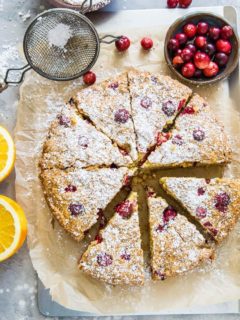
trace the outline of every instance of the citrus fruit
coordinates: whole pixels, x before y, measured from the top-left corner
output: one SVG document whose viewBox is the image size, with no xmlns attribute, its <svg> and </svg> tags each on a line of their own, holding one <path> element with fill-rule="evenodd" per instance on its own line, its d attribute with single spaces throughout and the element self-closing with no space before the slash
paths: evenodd
<svg viewBox="0 0 240 320">
<path fill-rule="evenodd" d="M 0 182 L 2 181 L 9 175 L 13 168 L 15 159 L 15 148 L 14 143 L 8 131 L 4 128 L 0 126 Z"/>
</svg>

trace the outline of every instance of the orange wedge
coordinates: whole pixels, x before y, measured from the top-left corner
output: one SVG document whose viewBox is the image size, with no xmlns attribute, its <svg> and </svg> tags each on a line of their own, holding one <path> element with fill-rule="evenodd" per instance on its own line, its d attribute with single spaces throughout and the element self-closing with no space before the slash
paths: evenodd
<svg viewBox="0 0 240 320">
<path fill-rule="evenodd" d="M 0 195 L 0 262 L 5 260 L 15 254 L 22 245 L 23 244 L 27 234 L 27 221 L 24 213 L 20 206 L 14 201 L 4 196 Z"/>
<path fill-rule="evenodd" d="M 8 131 L 4 128 L 0 126 L 0 182 L 4 180 L 11 172 L 13 168 L 15 159 L 15 148 L 14 143 Z"/>
</svg>

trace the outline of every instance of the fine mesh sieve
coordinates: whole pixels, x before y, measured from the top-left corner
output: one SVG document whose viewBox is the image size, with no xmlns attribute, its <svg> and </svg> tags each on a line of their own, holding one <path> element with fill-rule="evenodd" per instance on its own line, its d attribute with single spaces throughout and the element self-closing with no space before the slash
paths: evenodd
<svg viewBox="0 0 240 320">
<path fill-rule="evenodd" d="M 111 43 L 120 38 L 110 35 L 106 35 L 100 39 L 98 34 L 92 22 L 81 13 L 74 10 L 66 9 L 50 9 L 37 16 L 31 23 L 26 31 L 24 38 L 23 45 L 25 56 L 28 64 L 21 68 L 15 69 L 8 69 L 4 80 L 6 85 L 11 84 L 17 84 L 21 82 L 25 72 L 32 68 L 38 73 L 44 77 L 53 80 L 61 81 L 66 80 L 71 80 L 81 76 L 93 67 L 98 57 L 100 49 L 100 43 Z M 55 34 L 55 42 L 59 42 L 57 46 L 48 35 L 54 30 L 61 31 L 60 25 L 66 34 Z M 17 72 L 18 80 L 8 80 L 11 71 Z M 66 43 L 61 43 L 61 38 L 66 40 Z M 92 1 L 89 2 L 91 7 Z M 109 41 L 105 39 L 110 38 Z"/>
</svg>

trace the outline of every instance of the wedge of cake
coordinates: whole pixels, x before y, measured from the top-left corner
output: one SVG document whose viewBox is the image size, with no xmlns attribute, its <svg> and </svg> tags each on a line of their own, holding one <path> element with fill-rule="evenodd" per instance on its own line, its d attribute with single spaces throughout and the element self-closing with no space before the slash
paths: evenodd
<svg viewBox="0 0 240 320">
<path fill-rule="evenodd" d="M 137 140 L 137 146 L 140 158 L 143 158 L 148 151 L 157 143 L 159 143 L 160 134 L 165 127 L 173 122 L 179 111 L 184 107 L 192 92 L 191 89 L 167 76 L 134 70 L 131 70 L 128 74 L 130 91 L 132 103 L 132 114 Z"/>
<path fill-rule="evenodd" d="M 162 135 L 161 145 L 157 147 L 155 151 L 152 152 L 143 166 L 146 168 L 177 167 L 185 167 L 199 165 L 226 164 L 231 161 L 231 150 L 228 139 L 221 124 L 216 119 L 205 100 L 198 95 L 194 95 L 188 104 L 178 117 L 175 123 L 175 126 L 171 133 L 167 135 Z"/>
<path fill-rule="evenodd" d="M 54 169 L 41 170 L 40 177 L 42 184 L 45 197 L 52 212 L 54 217 L 58 220 L 65 230 L 69 232 L 76 240 L 81 240 L 84 236 L 84 232 L 86 231 L 97 222 L 99 211 L 107 206 L 125 184 L 129 182 L 129 177 L 135 172 L 126 168 L 111 169 L 103 168 L 96 170 L 90 170 L 71 168 L 66 170 Z"/>
<path fill-rule="evenodd" d="M 128 199 L 116 206 L 114 215 L 105 227 L 91 244 L 81 258 L 79 268 L 89 275 L 95 278 L 112 285 L 143 285 L 144 279 L 143 252 L 141 248 L 141 241 L 139 224 L 137 198 L 137 194 L 132 192 L 128 198 Z"/>
<path fill-rule="evenodd" d="M 118 166 L 124 166 L 128 165 L 132 162 L 130 157 L 122 154 L 117 146 L 113 144 L 111 140 L 106 135 L 99 131 L 90 123 L 85 118 L 84 120 L 74 104 L 68 103 L 63 109 L 51 125 L 47 138 L 44 144 L 42 157 L 40 161 L 40 165 L 43 169 L 58 168 L 64 169 L 72 166 L 82 168 L 90 167 L 109 166 L 113 165 Z"/>
<path fill-rule="evenodd" d="M 202 226 L 218 243 L 224 240 L 235 225 L 240 215 L 240 179 L 219 179 L 219 178 L 208 180 L 209 179 L 189 178 L 161 178 L 160 182 L 167 193 L 180 203 Z"/>
<path fill-rule="evenodd" d="M 134 161 L 137 160 L 137 153 L 134 128 L 131 114 L 130 97 L 128 87 L 127 73 L 124 73 L 111 79 L 82 90 L 76 96 L 75 100 L 77 107 L 82 114 L 90 119 L 96 127 L 104 133 L 121 148 L 128 154 L 129 154 Z"/>
</svg>

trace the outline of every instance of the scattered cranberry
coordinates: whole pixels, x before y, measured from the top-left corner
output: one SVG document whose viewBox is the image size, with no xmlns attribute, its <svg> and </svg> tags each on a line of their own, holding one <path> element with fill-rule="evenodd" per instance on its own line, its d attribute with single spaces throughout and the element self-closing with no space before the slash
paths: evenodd
<svg viewBox="0 0 240 320">
<path fill-rule="evenodd" d="M 104 267 L 108 266 L 112 264 L 113 260 L 112 256 L 106 253 L 102 253 L 102 254 L 97 255 L 97 262 L 99 265 L 100 266 Z"/>
<path fill-rule="evenodd" d="M 108 85 L 110 86 L 107 87 L 114 89 L 114 90 L 118 88 L 119 86 L 118 82 L 114 82 Z"/>
<path fill-rule="evenodd" d="M 129 110 L 124 109 L 120 109 L 117 111 L 116 112 L 114 116 L 114 120 L 119 123 L 122 123 L 123 124 L 127 122 L 130 116 L 129 112 L 127 111 Z"/>
<path fill-rule="evenodd" d="M 157 135 L 156 140 L 157 146 L 159 146 L 168 141 L 170 137 L 170 133 L 168 133 L 158 132 Z"/>
<path fill-rule="evenodd" d="M 76 216 L 80 215 L 84 213 L 85 213 L 85 209 L 83 205 L 81 204 L 70 204 L 69 206 L 69 210 L 71 213 L 71 215 Z"/>
<path fill-rule="evenodd" d="M 191 78 L 194 74 L 195 72 L 195 68 L 194 64 L 189 62 L 190 63 L 186 63 L 182 68 L 182 75 L 187 78 Z"/>
<path fill-rule="evenodd" d="M 233 30 L 231 26 L 227 25 L 225 26 L 221 29 L 221 33 L 220 34 L 222 39 L 226 40 L 233 36 Z"/>
<path fill-rule="evenodd" d="M 83 136 L 79 136 L 78 141 L 79 146 L 83 149 L 86 149 L 88 147 L 89 143 L 89 139 L 87 137 Z"/>
<path fill-rule="evenodd" d="M 207 214 L 207 210 L 206 209 L 202 207 L 198 207 L 196 210 L 196 216 L 200 219 L 201 219 L 205 218 Z"/>
<path fill-rule="evenodd" d="M 168 223 L 170 220 L 174 220 L 177 215 L 177 213 L 175 209 L 171 206 L 168 206 L 163 212 L 163 221 L 164 223 Z"/>
<path fill-rule="evenodd" d="M 152 105 L 152 101 L 148 96 L 144 96 L 146 97 L 143 97 L 140 103 L 143 108 L 147 109 L 151 107 Z"/>
<path fill-rule="evenodd" d="M 204 46 L 207 44 L 207 40 L 205 36 L 197 36 L 195 39 L 194 43 L 196 46 L 197 47 L 201 49 L 205 47 Z"/>
<path fill-rule="evenodd" d="M 69 127 L 71 123 L 70 119 L 66 116 L 64 115 L 60 115 L 57 117 L 59 121 L 60 126 L 61 125 L 67 127 Z"/>
<path fill-rule="evenodd" d="M 228 54 L 230 54 L 232 49 L 231 43 L 227 40 L 219 39 L 216 43 L 216 45 L 217 51 L 222 52 Z"/>
<path fill-rule="evenodd" d="M 179 111 L 182 110 L 182 109 L 184 106 L 186 102 L 186 101 L 187 100 L 183 99 L 179 102 L 177 110 Z"/>
<path fill-rule="evenodd" d="M 164 113 L 164 114 L 168 116 L 168 117 L 173 116 L 176 111 L 176 107 L 172 101 L 170 100 L 163 102 L 162 106 L 162 110 Z"/>
<path fill-rule="evenodd" d="M 197 50 L 195 45 L 190 43 L 191 44 L 189 44 L 184 48 L 190 49 L 188 50 L 192 50 L 191 51 L 194 55 L 196 53 L 196 49 Z"/>
<path fill-rule="evenodd" d="M 220 52 L 216 54 L 214 58 L 214 60 L 220 67 L 224 67 L 228 62 L 229 58 L 227 54 Z"/>
<path fill-rule="evenodd" d="M 179 43 L 180 46 L 184 45 L 185 43 L 186 45 L 187 40 L 187 36 L 183 33 L 179 33 L 175 35 L 175 39 L 177 39 Z"/>
<path fill-rule="evenodd" d="M 207 68 L 210 62 L 210 60 L 209 56 L 205 53 L 201 52 L 197 52 L 194 57 L 194 62 L 197 68 L 199 69 L 203 69 Z"/>
<path fill-rule="evenodd" d="M 203 74 L 202 71 L 203 70 L 197 69 L 196 68 L 194 75 L 195 78 L 201 78 Z"/>
<path fill-rule="evenodd" d="M 65 188 L 65 192 L 76 192 L 77 191 L 77 187 L 73 185 L 69 185 Z"/>
<path fill-rule="evenodd" d="M 172 140 L 172 144 L 181 145 L 183 145 L 184 142 L 181 135 L 178 134 L 174 136 Z"/>
<path fill-rule="evenodd" d="M 179 0 L 167 0 L 167 4 L 168 8 L 176 8 L 179 2 Z"/>
<path fill-rule="evenodd" d="M 193 136 L 194 140 L 199 141 L 200 141 L 204 140 L 205 136 L 205 133 L 202 129 L 198 128 L 199 129 L 195 129 L 193 132 Z"/>
<path fill-rule="evenodd" d="M 211 61 L 208 67 L 203 70 L 203 72 L 206 77 L 213 77 L 217 75 L 219 71 L 219 69 L 218 65 L 214 62 Z"/>
<path fill-rule="evenodd" d="M 213 227 L 211 223 L 208 221 L 203 224 L 203 225 L 208 228 L 209 228 Z"/>
<path fill-rule="evenodd" d="M 197 29 L 197 28 L 194 24 L 190 23 L 189 23 L 185 25 L 183 29 L 183 30 L 187 37 L 191 39 L 192 38 L 196 35 Z"/>
<path fill-rule="evenodd" d="M 144 50 L 148 50 L 152 48 L 153 46 L 153 41 L 152 39 L 148 37 L 144 37 L 141 41 L 141 45 Z"/>
<path fill-rule="evenodd" d="M 125 252 L 125 254 L 124 252 L 121 256 L 120 255 L 121 259 L 128 261 L 131 259 L 131 255 Z"/>
<path fill-rule="evenodd" d="M 179 41 L 176 39 L 173 38 L 169 40 L 168 44 L 168 48 L 171 52 L 175 51 L 179 49 Z"/>
<path fill-rule="evenodd" d="M 176 55 L 181 55 L 182 51 L 182 49 L 178 49 L 176 52 Z"/>
<path fill-rule="evenodd" d="M 209 35 L 211 39 L 215 41 L 219 39 L 221 30 L 219 29 L 221 28 L 215 27 L 210 27 L 209 31 Z"/>
<path fill-rule="evenodd" d="M 123 36 L 115 42 L 115 45 L 118 51 L 122 52 L 127 50 L 130 46 L 131 43 L 129 38 L 125 36 Z"/>
<path fill-rule="evenodd" d="M 195 112 L 194 107 L 192 106 L 188 106 L 186 107 L 185 107 L 182 113 L 182 115 L 187 114 L 194 114 Z"/>
<path fill-rule="evenodd" d="M 156 227 L 156 231 L 161 233 L 162 232 L 164 231 L 164 226 L 160 224 L 159 224 L 157 228 Z"/>
<path fill-rule="evenodd" d="M 186 8 L 190 6 L 192 2 L 192 0 L 179 0 L 179 6 L 182 8 Z"/>
<path fill-rule="evenodd" d="M 215 198 L 215 207 L 218 211 L 223 212 L 225 212 L 226 211 L 228 206 L 230 203 L 230 199 L 229 195 L 225 192 L 218 194 Z"/>
<path fill-rule="evenodd" d="M 181 55 L 181 59 L 182 58 L 184 62 L 189 62 L 193 57 L 193 53 L 190 49 L 186 48 L 184 49 L 183 50 Z"/>
<path fill-rule="evenodd" d="M 132 202 L 128 200 L 127 200 L 117 205 L 115 209 L 116 211 L 122 218 L 126 219 L 130 218 L 131 214 L 132 214 L 134 209 L 133 202 Z"/>
<path fill-rule="evenodd" d="M 172 62 L 173 62 L 174 67 L 178 68 L 179 67 L 183 65 L 184 63 L 184 62 L 181 56 L 178 55 L 174 57 Z"/>
<path fill-rule="evenodd" d="M 199 197 L 200 196 L 202 195 L 205 194 L 205 189 L 203 187 L 199 187 L 197 191 Z"/>
<path fill-rule="evenodd" d="M 204 22 L 199 22 L 197 26 L 197 33 L 200 35 L 206 35 L 208 33 L 209 27 L 208 23 Z"/>
<path fill-rule="evenodd" d="M 216 49 L 215 45 L 211 43 L 207 43 L 203 48 L 203 51 L 211 57 L 213 56 L 216 51 Z"/>
<path fill-rule="evenodd" d="M 102 239 L 101 235 L 96 235 L 95 240 L 97 243 L 98 244 L 102 242 L 103 241 L 103 237 Z"/>
<path fill-rule="evenodd" d="M 94 72 L 90 71 L 89 71 L 83 75 L 83 80 L 86 85 L 91 85 L 95 83 L 96 79 L 96 74 Z"/>
</svg>

